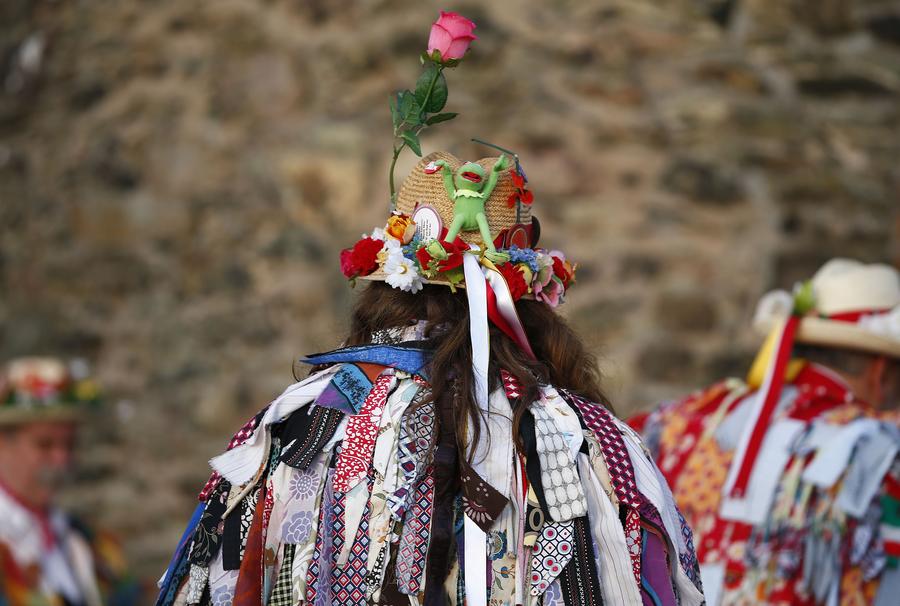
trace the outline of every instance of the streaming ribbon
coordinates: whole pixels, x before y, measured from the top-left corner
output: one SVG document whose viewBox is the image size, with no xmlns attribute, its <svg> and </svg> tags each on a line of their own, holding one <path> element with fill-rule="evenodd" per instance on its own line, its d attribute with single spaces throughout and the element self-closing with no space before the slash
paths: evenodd
<svg viewBox="0 0 900 606">
<path fill-rule="evenodd" d="M 499 270 L 487 258 L 478 259 L 478 249 L 474 248 L 464 256 L 464 272 L 469 309 L 473 372 L 476 402 L 484 418 L 488 418 L 490 410 L 488 388 L 488 371 L 490 356 L 489 319 L 518 344 L 532 359 L 534 354 L 529 344 L 523 327 L 515 308 L 515 304 L 506 282 Z M 465 578 L 467 606 L 487 606 L 487 583 L 486 572 L 487 552 L 486 533 L 467 515 L 464 520 Z"/>
</svg>

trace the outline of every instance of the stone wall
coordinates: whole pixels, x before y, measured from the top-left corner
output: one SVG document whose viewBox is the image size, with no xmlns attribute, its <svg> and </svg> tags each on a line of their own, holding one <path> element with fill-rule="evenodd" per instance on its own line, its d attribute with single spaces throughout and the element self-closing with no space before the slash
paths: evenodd
<svg viewBox="0 0 900 606">
<path fill-rule="evenodd" d="M 207 473 L 206 460 L 223 447 L 232 431 L 290 381 L 293 358 L 337 343 L 353 296 L 338 270 L 337 252 L 386 217 L 390 135 L 386 96 L 418 76 L 417 57 L 439 8 L 456 9 L 478 22 L 479 39 L 462 67 L 450 73 L 450 109 L 462 117 L 424 136 L 424 147 L 479 158 L 484 150 L 466 141 L 476 135 L 518 151 L 529 176 L 547 244 L 558 245 L 580 262 L 579 282 L 563 312 L 602 358 L 609 394 L 624 414 L 746 368 L 758 342 L 747 328 L 757 298 L 770 287 L 788 287 L 833 255 L 900 262 L 900 11 L 893 2 L 825 0 L 679 0 L 452 2 L 309 0 L 156 0 L 3 0 L 0 17 L 0 358 L 33 352 L 86 356 L 106 389 L 107 408 L 85 432 L 81 471 L 70 498 L 74 508 L 123 534 L 136 569 L 148 578 L 158 576 Z M 400 175 L 413 164 L 412 155 L 401 158 Z"/>
</svg>

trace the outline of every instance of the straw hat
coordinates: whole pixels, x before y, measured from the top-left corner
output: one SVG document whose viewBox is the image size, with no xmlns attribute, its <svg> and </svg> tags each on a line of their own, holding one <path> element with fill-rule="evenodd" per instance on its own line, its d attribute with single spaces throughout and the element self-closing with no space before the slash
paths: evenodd
<svg viewBox="0 0 900 606">
<path fill-rule="evenodd" d="M 812 296 L 812 308 L 803 315 L 794 338 L 797 342 L 836 348 L 850 349 L 900 358 L 900 272 L 886 264 L 864 264 L 854 260 L 838 258 L 828 262 L 817 272 L 809 283 Z M 767 334 L 777 322 L 788 317 L 795 308 L 795 298 L 784 290 L 769 292 L 759 301 L 754 320 L 754 329 Z"/>
<path fill-rule="evenodd" d="M 78 421 L 82 415 L 85 404 L 96 403 L 98 399 L 98 392 L 95 384 L 87 376 L 87 364 L 81 360 L 75 360 L 68 365 L 59 359 L 48 357 L 24 357 L 10 361 L 0 377 L 0 425 L 6 426 L 38 421 Z"/>
<path fill-rule="evenodd" d="M 444 240 L 454 218 L 455 203 L 446 188 L 440 162 L 445 162 L 454 175 L 466 162 L 447 152 L 434 152 L 422 158 L 403 182 L 397 193 L 395 208 L 384 227 L 378 227 L 340 255 L 342 270 L 349 279 L 380 280 L 402 290 L 417 292 L 425 284 L 439 284 L 465 287 L 462 270 L 457 258 L 446 271 L 431 264 L 445 265 L 432 259 L 430 244 L 439 240 L 452 256 L 472 247 L 482 252 L 489 247 L 478 229 L 461 230 L 455 245 Z M 539 223 L 532 214 L 533 195 L 528 188 L 526 178 L 517 157 L 506 156 L 507 167 L 498 172 L 496 184 L 483 205 L 493 247 L 510 260 L 497 263 L 515 298 L 530 298 L 542 300 L 554 306 L 560 302 L 569 286 L 574 282 L 575 266 L 568 262 L 562 252 L 545 250 L 537 246 L 540 235 Z M 485 175 L 490 175 L 502 155 L 477 160 Z"/>
</svg>

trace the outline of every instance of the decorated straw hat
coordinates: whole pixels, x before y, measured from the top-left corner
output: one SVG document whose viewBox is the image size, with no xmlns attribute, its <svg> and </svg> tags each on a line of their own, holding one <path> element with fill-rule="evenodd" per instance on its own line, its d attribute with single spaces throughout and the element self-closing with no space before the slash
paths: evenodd
<svg viewBox="0 0 900 606">
<path fill-rule="evenodd" d="M 341 254 L 341 267 L 347 278 L 384 281 L 396 288 L 415 293 L 425 284 L 441 284 L 453 287 L 466 287 L 461 256 L 475 253 L 487 264 L 493 265 L 505 279 L 514 300 L 521 298 L 537 299 L 555 307 L 564 299 L 565 292 L 574 282 L 575 268 L 561 251 L 539 248 L 540 226 L 532 211 L 533 196 L 517 157 L 504 154 L 467 163 L 447 152 L 434 152 L 421 159 L 403 182 L 397 194 L 395 207 L 383 226 L 379 226 Z M 489 237 L 474 223 L 451 234 L 459 208 L 449 183 L 455 179 L 479 180 L 492 188 L 484 200 L 483 211 Z M 464 169 L 474 165 L 480 167 L 479 175 Z M 463 202 L 481 201 L 467 196 Z M 496 173 L 496 181 L 491 183 L 492 173 Z M 440 248 L 434 248 L 434 242 L 440 242 Z"/>
<path fill-rule="evenodd" d="M 0 376 L 0 425 L 6 426 L 38 421 L 78 421 L 86 406 L 98 402 L 98 391 L 94 382 L 88 377 L 87 364 L 82 360 L 75 360 L 68 364 L 56 358 L 46 357 L 24 357 L 10 361 Z"/>
<path fill-rule="evenodd" d="M 900 358 L 900 272 L 886 264 L 864 264 L 853 260 L 838 258 L 828 262 L 815 274 L 806 287 L 808 301 L 797 326 L 794 341 L 813 345 L 854 350 Z M 768 334 L 778 322 L 786 319 L 794 310 L 798 296 L 781 290 L 768 293 L 760 300 L 754 319 L 754 328 Z"/>
</svg>

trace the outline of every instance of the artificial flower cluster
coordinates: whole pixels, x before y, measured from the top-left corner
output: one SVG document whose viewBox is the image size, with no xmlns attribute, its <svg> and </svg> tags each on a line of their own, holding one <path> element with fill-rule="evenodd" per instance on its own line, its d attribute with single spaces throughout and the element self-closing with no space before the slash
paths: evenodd
<svg viewBox="0 0 900 606">
<path fill-rule="evenodd" d="M 97 385 L 87 375 L 87 366 L 83 360 L 75 360 L 68 366 L 62 361 L 55 358 L 29 357 L 17 359 L 10 363 L 6 373 L 0 377 L 0 405 L 22 407 L 46 406 L 60 404 L 88 403 L 97 401 L 99 396 Z"/>
<path fill-rule="evenodd" d="M 498 269 L 506 280 L 514 301 L 528 295 L 553 307 L 563 302 L 565 293 L 574 282 L 577 265 L 569 262 L 563 253 L 557 250 L 520 248 L 514 245 L 504 251 L 510 255 L 510 261 L 499 265 Z"/>
<path fill-rule="evenodd" d="M 460 237 L 450 243 L 443 241 L 446 230 L 441 233 L 442 246 L 435 246 L 438 240 L 422 241 L 416 237 L 415 223 L 407 214 L 393 213 L 384 228 L 377 228 L 369 235 L 365 235 L 351 248 L 343 250 L 341 254 L 341 271 L 350 280 L 370 275 L 380 268 L 388 285 L 413 294 L 422 289 L 427 280 L 446 281 L 454 288 L 464 282 L 463 255 L 471 249 Z M 555 308 L 562 301 L 565 293 L 575 280 L 576 265 L 571 264 L 560 251 L 513 247 L 498 250 L 509 254 L 510 261 L 496 266 L 508 285 L 514 301 L 528 295 Z"/>
</svg>

